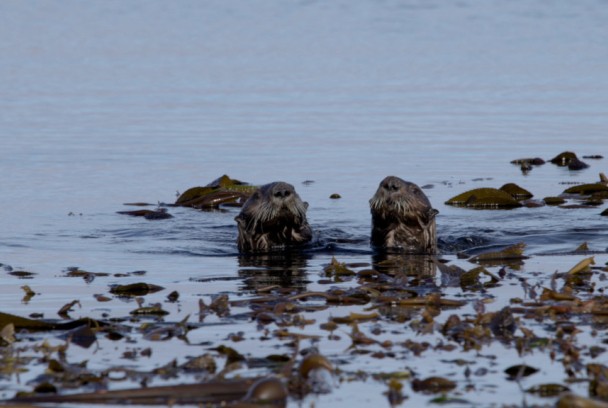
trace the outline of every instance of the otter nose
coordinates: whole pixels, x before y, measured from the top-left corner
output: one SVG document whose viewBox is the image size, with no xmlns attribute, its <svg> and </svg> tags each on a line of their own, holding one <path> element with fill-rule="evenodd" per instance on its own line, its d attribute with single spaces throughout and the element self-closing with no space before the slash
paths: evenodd
<svg viewBox="0 0 608 408">
<path fill-rule="evenodd" d="M 291 191 L 289 189 L 285 188 L 280 188 L 282 189 L 279 189 L 274 192 L 274 196 L 278 198 L 285 198 L 291 195 Z"/>
<path fill-rule="evenodd" d="M 395 191 L 399 190 L 399 188 L 396 182 L 392 181 L 388 181 L 390 182 L 385 183 L 383 187 L 388 191 Z"/>
</svg>

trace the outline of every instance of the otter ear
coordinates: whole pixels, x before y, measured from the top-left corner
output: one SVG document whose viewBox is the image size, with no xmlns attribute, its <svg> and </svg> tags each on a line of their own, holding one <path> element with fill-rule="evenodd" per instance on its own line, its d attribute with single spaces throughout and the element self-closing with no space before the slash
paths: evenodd
<svg viewBox="0 0 608 408">
<path fill-rule="evenodd" d="M 433 208 L 432 208 L 427 212 L 428 220 L 430 221 L 434 219 L 435 217 L 439 212 L 439 211 Z"/>
<path fill-rule="evenodd" d="M 307 211 L 309 206 L 308 202 L 303 202 L 305 208 Z"/>
</svg>

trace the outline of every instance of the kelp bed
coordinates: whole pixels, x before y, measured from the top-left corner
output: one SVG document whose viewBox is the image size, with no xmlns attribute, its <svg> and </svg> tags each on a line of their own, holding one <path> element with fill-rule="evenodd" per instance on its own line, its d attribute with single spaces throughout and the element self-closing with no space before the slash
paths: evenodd
<svg viewBox="0 0 608 408">
<path fill-rule="evenodd" d="M 47 297 L 38 274 L 4 265 L 4 290 L 22 291 L 23 296 L 7 296 L 0 313 L 0 381 L 2 404 L 11 406 L 118 405 L 261 406 L 378 405 L 521 406 L 608 407 L 608 298 L 605 294 L 608 256 L 605 248 L 590 248 L 584 243 L 567 253 L 529 256 L 523 243 L 475 254 L 461 253 L 441 256 L 367 255 L 345 253 L 332 258 L 331 252 L 266 254 L 238 257 L 238 276 L 189 279 L 176 274 L 174 283 L 149 278 L 145 271 L 118 273 L 91 272 L 75 267 L 43 282 L 61 285 L 60 297 L 73 292 L 73 299 L 55 299 L 57 318 L 48 319 L 49 303 L 41 310 L 37 299 Z M 596 208 L 606 197 L 607 178 L 601 173 L 599 182 L 569 188 L 560 196 L 531 201 L 532 194 L 512 184 L 496 189 L 476 189 L 455 197 L 446 204 L 475 208 L 536 207 L 555 204 L 565 208 Z M 155 221 L 171 217 L 166 208 L 177 206 L 206 210 L 224 206 L 239 206 L 255 188 L 224 176 L 206 186 L 189 189 L 173 204 L 156 209 L 121 212 Z M 570 153 L 556 156 L 556 164 L 578 170 L 587 166 Z M 537 158 L 514 161 L 526 173 L 545 162 Z"/>
<path fill-rule="evenodd" d="M 104 313 L 95 318 L 75 299 L 57 311 L 60 319 L 41 318 L 34 309 L 28 316 L 0 313 L 0 378 L 5 404 L 104 404 L 241 406 L 342 403 L 384 400 L 389 405 L 449 404 L 453 406 L 608 406 L 608 367 L 605 363 L 608 338 L 608 298 L 605 294 L 607 270 L 605 254 L 594 254 L 584 245 L 565 255 L 527 257 L 523 243 L 502 250 L 470 257 L 461 254 L 441 258 L 388 255 L 373 258 L 372 262 L 357 262 L 356 255 L 346 263 L 337 258 L 303 276 L 293 267 L 288 282 L 278 278 L 289 260 L 282 256 L 244 261 L 255 266 L 256 277 L 248 280 L 242 293 L 226 293 L 188 298 L 146 280 L 144 271 L 121 274 L 92 273 L 72 267 L 55 279 L 80 279 L 82 285 L 106 286 L 107 292 L 94 294 L 99 304 L 122 303 L 132 308 L 127 314 Z M 5 272 L 35 287 L 36 275 L 4 266 Z M 24 305 L 41 295 L 27 285 L 22 285 Z M 141 279 L 140 283 L 108 284 L 122 278 Z M 181 313 L 169 312 L 176 304 Z"/>
</svg>

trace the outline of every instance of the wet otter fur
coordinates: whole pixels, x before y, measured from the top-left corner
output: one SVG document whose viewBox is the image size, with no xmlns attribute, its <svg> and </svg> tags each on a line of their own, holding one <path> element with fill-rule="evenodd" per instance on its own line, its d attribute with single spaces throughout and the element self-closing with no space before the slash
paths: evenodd
<svg viewBox="0 0 608 408">
<path fill-rule="evenodd" d="M 372 217 L 372 225 L 371 244 L 377 248 L 393 250 L 410 254 L 435 254 L 437 250 L 436 225 L 435 218 L 438 211 L 432 207 L 427 197 L 417 185 L 394 176 L 387 176 L 380 184 L 375 194 L 370 200 L 370 205 Z"/>
<path fill-rule="evenodd" d="M 312 240 L 312 232 L 306 217 L 307 203 L 302 201 L 292 185 L 284 182 L 274 182 L 260 187 L 245 203 L 239 215 L 235 218 L 238 229 L 238 247 L 240 252 L 267 252 L 304 244 Z"/>
</svg>

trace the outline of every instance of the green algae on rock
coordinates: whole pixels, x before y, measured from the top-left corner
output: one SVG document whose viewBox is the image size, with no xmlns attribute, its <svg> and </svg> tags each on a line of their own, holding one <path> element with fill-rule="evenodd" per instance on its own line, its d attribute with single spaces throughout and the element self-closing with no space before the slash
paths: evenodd
<svg viewBox="0 0 608 408">
<path fill-rule="evenodd" d="M 563 194 L 584 195 L 590 195 L 599 193 L 608 192 L 608 185 L 603 183 L 599 182 L 595 183 L 576 185 L 568 188 L 564 190 Z"/>
<path fill-rule="evenodd" d="M 508 183 L 504 185 L 499 189 L 509 194 L 517 200 L 524 200 L 532 198 L 533 194 L 527 190 L 514 183 Z"/>
<path fill-rule="evenodd" d="M 503 209 L 521 207 L 522 205 L 511 195 L 503 190 L 492 188 L 478 188 L 463 193 L 452 198 L 444 203 L 448 205 L 459 206 L 471 208 L 486 209 Z"/>
<path fill-rule="evenodd" d="M 563 204 L 567 201 L 563 198 L 561 197 L 546 197 L 542 200 L 544 201 L 546 205 L 553 206 L 558 206 Z"/>
</svg>

